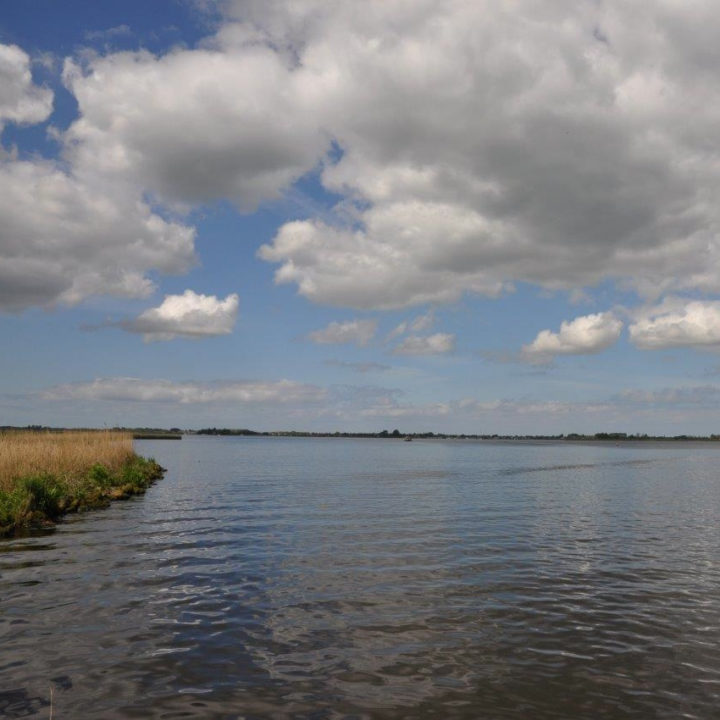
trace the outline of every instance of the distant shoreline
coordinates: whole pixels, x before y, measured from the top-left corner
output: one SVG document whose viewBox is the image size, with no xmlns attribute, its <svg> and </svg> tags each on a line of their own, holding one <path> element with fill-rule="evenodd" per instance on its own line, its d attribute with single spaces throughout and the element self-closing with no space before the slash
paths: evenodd
<svg viewBox="0 0 720 720">
<path fill-rule="evenodd" d="M 633 443 L 642 444 L 650 442 L 694 442 L 713 443 L 720 442 L 720 435 L 696 436 L 683 434 L 674 436 L 660 436 L 644 434 L 608 433 L 582 434 L 577 433 L 553 435 L 515 435 L 454 433 L 435 433 L 431 432 L 419 433 L 404 433 L 397 430 L 390 432 L 386 430 L 376 433 L 288 431 L 254 431 L 246 429 L 208 428 L 189 432 L 184 433 L 190 435 L 265 437 L 304 437 L 392 439 L 399 440 L 411 439 L 416 440 L 430 439 L 459 440 L 473 440 L 507 442 L 571 442 Z"/>
<path fill-rule="evenodd" d="M 480 440 L 484 441 L 537 443 L 552 442 L 589 442 L 633 444 L 662 443 L 720 443 L 720 434 L 700 435 L 681 434 L 672 436 L 624 433 L 620 432 L 585 434 L 576 433 L 548 435 L 494 434 L 460 433 L 404 432 L 399 430 L 374 432 L 320 432 L 291 430 L 257 431 L 245 428 L 205 428 L 198 430 L 185 430 L 178 428 L 142 428 L 116 427 L 111 430 L 132 434 L 133 439 L 146 440 L 180 440 L 184 436 L 276 437 L 341 438 L 402 440 L 407 438 L 415 440 L 435 439 L 446 440 Z M 97 428 L 63 428 L 34 425 L 32 426 L 0 426 L 0 433 L 16 431 L 57 432 L 88 430 L 97 430 Z"/>
<path fill-rule="evenodd" d="M 615 440 L 601 440 L 590 437 L 577 439 L 554 437 L 518 436 L 498 437 L 486 437 L 441 435 L 437 434 L 432 437 L 408 435 L 416 442 L 433 442 L 474 443 L 490 445 L 545 446 L 567 445 L 568 446 L 593 445 L 601 447 L 643 447 L 650 448 L 695 447 L 716 447 L 720 450 L 720 441 L 705 437 L 678 439 L 667 437 L 657 437 L 641 440 L 634 438 Z M 363 440 L 382 440 L 386 438 L 361 434 L 343 434 L 339 436 L 331 434 L 273 433 L 269 432 L 250 435 L 211 435 L 188 432 L 187 437 L 218 437 L 256 439 L 260 438 L 272 440 L 276 438 L 332 440 L 336 439 Z M 405 435 L 398 439 L 403 440 Z"/>
</svg>

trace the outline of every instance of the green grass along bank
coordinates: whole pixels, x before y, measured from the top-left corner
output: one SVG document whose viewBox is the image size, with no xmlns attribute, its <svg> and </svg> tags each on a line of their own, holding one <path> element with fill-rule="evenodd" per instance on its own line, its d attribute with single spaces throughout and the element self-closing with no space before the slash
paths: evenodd
<svg viewBox="0 0 720 720">
<path fill-rule="evenodd" d="M 33 529 L 50 527 L 65 514 L 98 508 L 107 507 L 111 501 L 119 500 L 142 494 L 156 481 L 162 477 L 165 470 L 153 460 L 134 455 L 118 471 L 112 472 L 103 464 L 97 463 L 81 478 L 60 478 L 47 473 L 40 473 L 17 479 L 10 491 L 0 491 L 0 538 L 18 535 Z"/>
</svg>

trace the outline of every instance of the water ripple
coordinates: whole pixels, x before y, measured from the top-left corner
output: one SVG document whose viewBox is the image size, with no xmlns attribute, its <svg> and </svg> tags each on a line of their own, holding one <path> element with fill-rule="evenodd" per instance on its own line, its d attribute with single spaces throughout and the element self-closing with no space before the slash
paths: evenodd
<svg viewBox="0 0 720 720">
<path fill-rule="evenodd" d="M 139 447 L 169 468 L 168 476 L 145 495 L 97 513 L 69 518 L 54 534 L 0 542 L 0 718 L 47 717 L 52 687 L 55 718 L 519 718 L 710 718 L 720 703 L 720 485 L 716 473 L 718 450 L 696 447 L 679 458 L 677 448 L 413 443 L 263 439 L 187 438 L 180 443 L 140 442 Z"/>
</svg>

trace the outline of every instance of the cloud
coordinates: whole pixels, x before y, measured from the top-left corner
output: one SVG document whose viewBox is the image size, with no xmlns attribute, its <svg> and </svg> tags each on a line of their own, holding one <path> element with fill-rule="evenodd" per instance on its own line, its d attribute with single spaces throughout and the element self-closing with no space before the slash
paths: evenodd
<svg viewBox="0 0 720 720">
<path fill-rule="evenodd" d="M 293 284 L 301 295 L 317 303 L 363 309 L 384 309 L 456 301 L 466 292 L 496 297 L 520 282 L 573 291 L 608 280 L 622 283 L 650 298 L 681 291 L 720 293 L 720 148 L 713 142 L 719 122 L 717 42 L 720 17 L 710 2 L 611 3 L 522 0 L 509 4 L 486 0 L 340 2 L 243 0 L 221 4 L 226 16 L 216 32 L 194 48 L 175 48 L 159 56 L 146 51 L 86 55 L 67 61 L 63 79 L 78 103 L 79 116 L 61 138 L 66 183 L 95 194 L 132 220 L 149 216 L 168 224 L 173 212 L 227 198 L 245 211 L 282 196 L 303 174 L 320 167 L 322 188 L 340 198 L 335 214 L 299 213 L 259 250 L 259 257 L 277 265 L 276 282 Z M 73 236 L 36 240 L 43 249 L 69 247 L 61 272 L 33 253 L 24 288 L 14 294 L 16 305 L 43 304 L 69 295 L 80 298 L 101 290 L 108 266 L 92 265 L 87 282 L 70 277 L 77 252 Z M 5 45 L 7 81 L 0 83 L 0 114 L 6 121 L 39 122 L 48 116 L 52 93 L 32 84 L 24 51 Z M 116 271 L 138 290 L 148 270 L 187 263 L 187 243 L 167 244 L 160 267 L 133 259 L 132 244 L 118 228 L 109 228 L 131 259 Z M 80 234 L 103 239 L 106 226 L 80 214 Z M 73 213 L 40 208 L 48 218 Z M 142 235 L 141 250 L 156 242 Z M 21 225 L 33 225 L 31 209 Z M 179 226 L 167 235 L 193 230 Z"/>
<path fill-rule="evenodd" d="M 108 183 L 103 177 L 78 174 L 61 164 L 38 158 L 19 160 L 16 153 L 0 149 L 0 311 L 19 311 L 31 305 L 49 306 L 59 303 L 75 303 L 95 293 L 144 298 L 154 289 L 147 272 L 182 273 L 194 264 L 194 229 L 153 212 L 142 198 L 142 190 L 124 183 Z M 7 121 L 30 124 L 45 121 L 52 111 L 53 92 L 32 84 L 29 55 L 16 46 L 0 45 L 0 127 Z"/>
<path fill-rule="evenodd" d="M 360 346 L 366 346 L 374 336 L 376 331 L 377 322 L 373 320 L 351 320 L 353 321 L 335 322 L 331 322 L 326 328 L 314 331 L 308 334 L 308 339 L 319 344 L 344 344 L 351 343 Z"/>
<path fill-rule="evenodd" d="M 506 419 L 519 418 L 552 417 L 561 420 L 566 416 L 579 415 L 595 416 L 614 410 L 612 403 L 570 403 L 557 401 L 497 399 L 489 400 L 479 400 L 475 398 L 466 398 L 459 401 L 427 403 L 421 404 L 403 402 L 399 393 L 374 393 L 361 398 L 366 404 L 356 411 L 363 417 L 381 417 L 392 418 L 405 417 L 418 419 L 452 417 L 467 423 L 478 419 L 497 422 L 499 418 Z M 536 434 L 544 432 L 543 428 L 535 428 L 532 432 Z M 463 432 L 472 432 L 465 423 Z"/>
<path fill-rule="evenodd" d="M 393 350 L 393 354 L 400 355 L 430 355 L 450 353 L 455 349 L 455 335 L 447 333 L 437 333 L 429 336 L 420 336 L 412 335 L 407 337 Z"/>
<path fill-rule="evenodd" d="M 387 403 L 366 408 L 360 411 L 360 415 L 364 417 L 379 417 L 392 418 L 415 417 L 440 417 L 447 416 L 451 411 L 450 405 L 445 403 L 411 404 L 401 404 Z"/>
<path fill-rule="evenodd" d="M 139 200 L 131 188 L 117 186 L 111 189 L 100 184 L 87 184 L 60 169 L 52 163 L 39 160 L 20 161 L 5 157 L 0 160 L 0 310 L 19 310 L 30 305 L 52 305 L 59 302 L 73 304 L 95 293 L 131 297 L 144 297 L 152 293 L 153 285 L 146 274 L 152 270 L 173 274 L 187 271 L 194 263 L 194 230 L 187 226 L 164 219 Z"/>
<path fill-rule="evenodd" d="M 223 301 L 215 296 L 202 295 L 188 289 L 181 295 L 166 295 L 160 306 L 145 311 L 135 319 L 121 324 L 124 329 L 131 332 L 142 333 L 145 341 L 168 340 L 179 337 L 198 338 L 231 334 L 237 315 L 239 303 L 238 294 L 230 294 Z"/>
<path fill-rule="evenodd" d="M 60 385 L 41 393 L 42 399 L 59 401 L 72 400 L 95 401 L 153 402 L 188 404 L 227 403 L 273 404 L 314 403 L 323 400 L 327 392 L 319 387 L 286 380 L 271 382 L 244 381 L 203 383 L 197 382 L 177 382 L 161 379 L 145 379 L 129 377 L 97 378 L 91 382 Z"/>
<path fill-rule="evenodd" d="M 4 123 L 8 121 L 21 124 L 32 124 L 41 122 L 47 119 L 52 111 L 53 99 L 53 94 L 51 90 L 35 85 L 32 80 L 29 56 L 18 46 L 0 44 L 0 132 Z"/>
<path fill-rule="evenodd" d="M 720 151 L 711 142 L 720 114 L 714 90 L 720 79 L 713 33 L 720 31 L 720 20 L 711 3 L 659 3 L 643 10 L 630 4 L 519 1 L 509 6 L 491 0 L 406 3 L 391 0 L 368 7 L 366 3 L 239 3 L 234 17 L 250 17 L 281 47 L 293 47 L 299 59 L 295 75 L 342 152 L 323 168 L 324 187 L 358 203 L 354 224 L 330 223 L 314 218 L 286 223 L 259 256 L 278 265 L 277 282 L 296 284 L 300 294 L 318 303 L 361 308 L 389 308 L 456 300 L 464 291 L 494 296 L 521 280 L 550 288 L 575 289 L 616 278 L 649 295 L 685 288 L 720 291 L 720 208 L 715 200 L 720 189 Z"/>
<path fill-rule="evenodd" d="M 115 38 L 120 38 L 132 36 L 133 34 L 132 30 L 128 24 L 121 24 L 104 30 L 90 31 L 85 32 L 85 38 L 90 41 L 97 40 L 111 40 Z"/>
<path fill-rule="evenodd" d="M 628 327 L 631 342 L 640 349 L 649 350 L 676 347 L 720 347 L 720 301 L 686 301 L 676 298 L 669 298 L 659 307 L 640 313 L 640 317 Z"/>
<path fill-rule="evenodd" d="M 471 213 L 411 202 L 367 210 L 362 217 L 364 229 L 354 230 L 332 227 L 319 220 L 295 221 L 282 226 L 271 244 L 262 246 L 257 254 L 264 260 L 282 263 L 275 276 L 277 284 L 296 283 L 301 295 L 322 304 L 369 309 L 391 309 L 432 302 L 449 302 L 458 300 L 466 289 L 492 296 L 498 296 L 505 286 L 503 281 L 483 271 L 475 273 L 468 266 L 468 273 L 458 277 L 459 268 L 448 267 L 448 256 L 444 254 L 448 239 L 463 231 L 466 220 L 472 223 Z M 470 235 L 463 235 L 470 242 Z"/>
<path fill-rule="evenodd" d="M 426 313 L 415 318 L 408 324 L 408 331 L 417 333 L 418 332 L 423 332 L 430 329 L 433 325 L 435 321 L 434 312 L 431 310 Z"/>
<path fill-rule="evenodd" d="M 571 402 L 538 398 L 466 398 L 459 400 L 437 399 L 421 403 L 409 402 L 402 391 L 386 387 L 341 385 L 325 388 L 288 380 L 272 381 L 252 381 L 178 382 L 165 379 L 145 379 L 133 377 L 108 377 L 85 382 L 60 385 L 32 395 L 0 398 L 0 404 L 30 408 L 51 413 L 53 403 L 65 413 L 85 413 L 97 403 L 102 403 L 104 410 L 149 422 L 175 424 L 197 427 L 198 423 L 217 424 L 212 418 L 225 418 L 224 423 L 231 427 L 239 409 L 247 409 L 246 425 L 251 417 L 268 429 L 277 429 L 277 408 L 282 408 L 283 417 L 299 422 L 298 429 L 381 429 L 374 422 L 387 424 L 402 417 L 406 432 L 426 430 L 488 434 L 554 434 L 563 432 L 634 431 L 676 434 L 680 432 L 713 433 L 720 388 L 717 384 L 655 389 L 629 389 L 608 398 Z"/>
<path fill-rule="evenodd" d="M 705 385 L 701 386 L 691 386 L 645 390 L 632 389 L 621 392 L 614 399 L 617 403 L 640 406 L 671 408 L 676 407 L 702 407 L 716 409 L 720 398 L 720 387 L 713 385 Z"/>
<path fill-rule="evenodd" d="M 614 344 L 619 338 L 624 324 L 610 312 L 582 316 L 570 321 L 562 322 L 559 332 L 555 333 L 549 330 L 542 330 L 531 344 L 523 346 L 521 357 L 530 362 L 544 362 L 558 355 L 581 355 L 598 353 Z"/>
<path fill-rule="evenodd" d="M 456 411 L 476 416 L 499 414 L 508 415 L 545 415 L 560 416 L 580 411 L 584 413 L 595 413 L 608 410 L 610 406 L 606 403 L 570 403 L 552 400 L 548 401 L 508 400 L 501 400 L 479 401 L 473 398 L 466 398 L 456 403 Z"/>
<path fill-rule="evenodd" d="M 402 322 L 393 329 L 387 336 L 387 340 L 391 340 L 408 332 L 418 333 L 428 330 L 433 326 L 435 319 L 433 310 L 430 310 L 426 313 L 416 317 L 414 319 Z"/>
<path fill-rule="evenodd" d="M 255 208 L 261 201 L 274 198 L 317 163 L 328 143 L 320 118 L 307 107 L 308 101 L 287 59 L 274 50 L 250 26 L 236 26 L 198 50 L 175 49 L 160 57 L 145 51 L 123 52 L 90 58 L 82 65 L 68 60 L 64 73 L 65 84 L 78 100 L 80 117 L 65 134 L 66 153 L 76 168 L 98 170 L 107 175 L 135 183 L 167 203 L 193 204 L 228 198 L 247 211 Z"/>
</svg>

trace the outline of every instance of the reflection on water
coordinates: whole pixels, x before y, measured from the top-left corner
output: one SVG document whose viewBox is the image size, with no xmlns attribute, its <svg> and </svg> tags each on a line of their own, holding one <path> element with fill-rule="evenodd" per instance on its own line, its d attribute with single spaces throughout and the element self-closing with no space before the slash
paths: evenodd
<svg viewBox="0 0 720 720">
<path fill-rule="evenodd" d="M 720 701 L 720 485 L 715 448 L 551 445 L 248 438 L 187 438 L 179 443 L 140 441 L 140 452 L 154 455 L 170 472 L 145 495 L 101 512 L 71 518 L 50 535 L 0 542 L 0 718 L 48 717 L 52 689 L 54 718 L 650 718 L 712 718 Z"/>
</svg>

